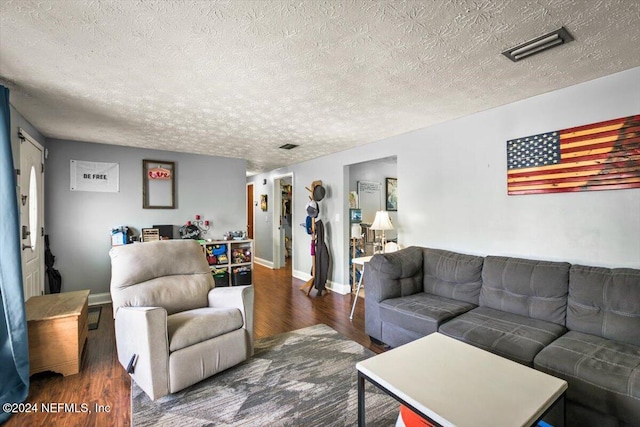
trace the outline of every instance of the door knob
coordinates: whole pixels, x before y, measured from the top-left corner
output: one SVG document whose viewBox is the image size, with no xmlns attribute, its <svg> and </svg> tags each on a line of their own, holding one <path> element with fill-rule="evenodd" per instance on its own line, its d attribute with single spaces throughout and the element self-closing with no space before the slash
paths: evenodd
<svg viewBox="0 0 640 427">
<path fill-rule="evenodd" d="M 31 245 L 27 245 L 23 244 L 22 246 L 22 250 L 28 249 L 32 249 L 32 246 Z"/>
</svg>

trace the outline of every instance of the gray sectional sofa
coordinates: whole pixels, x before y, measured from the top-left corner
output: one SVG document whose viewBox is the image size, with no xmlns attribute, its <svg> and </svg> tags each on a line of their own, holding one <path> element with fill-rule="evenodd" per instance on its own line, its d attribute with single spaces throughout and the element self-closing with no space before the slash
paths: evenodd
<svg viewBox="0 0 640 427">
<path fill-rule="evenodd" d="M 574 265 L 568 263 L 495 256 L 483 257 L 421 247 L 410 247 L 394 253 L 375 255 L 365 269 L 366 296 L 365 301 L 365 331 L 372 339 L 396 347 L 436 331 L 566 380 L 569 385 L 567 392 L 567 423 L 571 426 L 624 427 L 640 426 L 640 270 L 625 268 L 612 269 Z"/>
</svg>

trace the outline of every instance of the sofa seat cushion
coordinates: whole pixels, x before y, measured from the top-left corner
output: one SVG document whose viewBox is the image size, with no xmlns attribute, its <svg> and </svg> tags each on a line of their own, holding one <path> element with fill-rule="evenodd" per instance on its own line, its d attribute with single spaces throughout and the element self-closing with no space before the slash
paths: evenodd
<svg viewBox="0 0 640 427">
<path fill-rule="evenodd" d="M 437 331 L 440 324 L 449 319 L 477 307 L 473 304 L 423 292 L 415 294 L 399 298 L 386 299 L 380 303 L 380 316 L 383 322 L 400 325 L 405 329 L 419 334 L 425 336 Z"/>
<path fill-rule="evenodd" d="M 167 325 L 169 341 L 169 350 L 172 352 L 225 334 L 243 327 L 243 318 L 241 312 L 236 308 L 201 308 L 177 313 L 167 317 Z"/>
<path fill-rule="evenodd" d="M 505 312 L 485 307 L 478 307 L 451 320 L 440 326 L 439 332 L 462 341 L 525 365 L 532 367 L 535 356 L 546 346 L 566 332 L 566 328 L 558 324 Z"/>
<path fill-rule="evenodd" d="M 640 425 L 640 347 L 576 331 L 571 331 L 553 342 L 539 353 L 534 360 L 535 368 L 566 380 L 569 385 L 567 392 L 568 399 L 607 414 L 611 414 L 631 425 Z"/>
</svg>

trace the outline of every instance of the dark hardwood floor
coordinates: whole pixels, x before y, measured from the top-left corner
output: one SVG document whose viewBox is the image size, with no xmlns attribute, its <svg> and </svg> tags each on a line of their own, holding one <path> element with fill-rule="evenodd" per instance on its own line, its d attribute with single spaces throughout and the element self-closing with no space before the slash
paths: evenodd
<svg viewBox="0 0 640 427">
<path fill-rule="evenodd" d="M 4 426 L 127 426 L 131 425 L 130 402 L 130 380 L 124 369 L 117 361 L 113 320 L 111 305 L 104 305 L 98 329 L 89 332 L 88 339 L 83 355 L 81 373 L 67 377 L 46 373 L 32 376 L 27 402 L 41 404 L 62 404 L 48 406 L 57 408 L 60 412 L 14 414 Z M 371 343 L 364 331 L 364 300 L 358 301 L 353 321 L 348 319 L 354 296 L 329 293 L 318 297 L 313 289 L 309 297 L 300 288 L 304 282 L 291 277 L 290 267 L 274 271 L 256 264 L 254 272 L 255 305 L 254 332 L 257 339 L 317 324 L 323 323 L 377 353 L 383 352 L 383 348 Z M 109 406 L 109 412 L 95 412 L 96 405 Z M 83 403 L 91 412 L 83 412 Z"/>
</svg>

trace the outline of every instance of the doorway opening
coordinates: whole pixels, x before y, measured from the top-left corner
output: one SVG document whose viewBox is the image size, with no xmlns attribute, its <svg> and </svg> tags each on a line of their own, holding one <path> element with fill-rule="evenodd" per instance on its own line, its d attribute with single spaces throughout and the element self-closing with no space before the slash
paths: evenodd
<svg viewBox="0 0 640 427">
<path fill-rule="evenodd" d="M 293 263 L 293 252 L 294 233 L 295 227 L 293 227 L 293 173 L 275 177 L 273 181 L 274 208 L 273 233 L 273 269 L 287 268 L 291 271 Z"/>
<path fill-rule="evenodd" d="M 247 183 L 247 203 L 246 207 L 247 215 L 246 214 L 247 222 L 247 239 L 254 239 L 254 188 L 253 183 Z"/>
<path fill-rule="evenodd" d="M 351 261 L 351 259 L 373 255 L 376 247 L 376 232 L 371 227 L 378 210 L 387 211 L 394 229 L 385 231 L 385 238 L 387 242 L 397 242 L 398 215 L 397 208 L 397 203 L 392 205 L 386 202 L 389 195 L 387 186 L 390 180 L 397 180 L 398 167 L 397 162 L 397 155 L 354 164 L 346 166 L 346 175 L 348 179 L 348 203 L 349 220 L 348 237 L 346 245 L 348 255 L 347 259 L 349 276 L 348 282 L 352 285 L 352 290 L 359 279 L 361 272 Z M 381 233 L 377 232 L 378 241 Z"/>
</svg>

